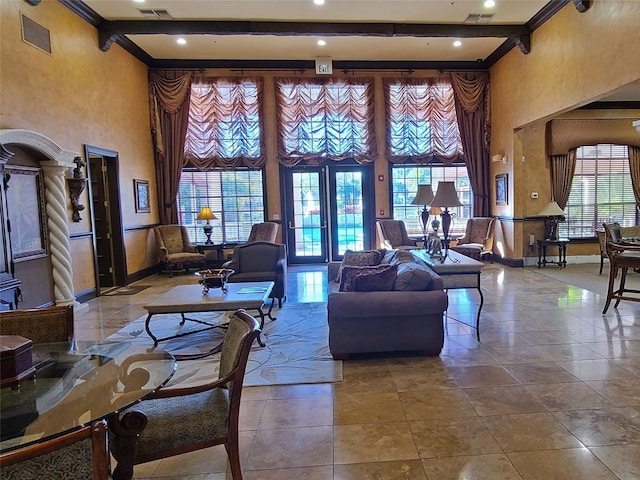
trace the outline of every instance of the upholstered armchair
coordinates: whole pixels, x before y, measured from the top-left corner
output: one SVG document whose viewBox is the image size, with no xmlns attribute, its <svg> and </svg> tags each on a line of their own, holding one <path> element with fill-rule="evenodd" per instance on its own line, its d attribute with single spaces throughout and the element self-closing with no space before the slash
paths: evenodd
<svg viewBox="0 0 640 480">
<path fill-rule="evenodd" d="M 164 225 L 153 228 L 158 249 L 158 258 L 163 268 L 169 271 L 169 276 L 172 277 L 174 268 L 184 268 L 187 272 L 189 267 L 203 268 L 205 260 L 204 254 L 198 253 L 196 248 L 190 242 L 186 227 L 179 225 Z"/>
<path fill-rule="evenodd" d="M 252 225 L 249 237 L 247 243 L 251 242 L 260 241 L 264 241 L 274 243 L 276 242 L 279 228 L 279 224 L 272 222 L 263 222 Z"/>
<path fill-rule="evenodd" d="M 380 248 L 389 249 L 405 250 L 416 249 L 417 247 L 417 241 L 410 238 L 407 233 L 404 221 L 387 219 L 388 220 L 379 220 L 376 222 L 376 226 Z"/>
<path fill-rule="evenodd" d="M 231 260 L 223 264 L 223 268 L 231 268 L 236 272 L 229 277 L 229 282 L 246 282 L 273 281 L 275 285 L 270 295 L 273 301 L 277 300 L 281 309 L 283 299 L 286 299 L 287 271 L 286 248 L 284 244 L 279 244 L 263 241 L 257 241 L 236 246 L 233 252 Z"/>
<path fill-rule="evenodd" d="M 217 445 L 224 444 L 228 455 L 233 480 L 242 480 L 238 443 L 238 422 L 243 381 L 251 345 L 260 333 L 258 321 L 243 310 L 238 310 L 231 316 L 221 353 L 218 380 L 201 385 L 180 388 L 179 384 L 171 388 L 161 389 L 151 397 L 109 419 L 111 435 L 109 445 L 117 464 L 113 478 L 130 478 L 133 473 L 133 465 L 139 464 Z"/>
<path fill-rule="evenodd" d="M 107 425 L 104 420 L 58 437 L 5 453 L 0 456 L 0 466 L 2 480 L 30 480 L 35 479 L 58 478 L 72 480 L 109 480 L 110 476 L 110 460 L 107 449 Z"/>
<path fill-rule="evenodd" d="M 74 313 L 72 305 L 30 309 L 3 311 L 0 315 L 0 335 L 18 335 L 32 340 L 33 344 L 72 341 L 74 336 Z"/>
<path fill-rule="evenodd" d="M 494 239 L 495 219 L 490 217 L 475 217 L 468 220 L 465 235 L 457 240 L 457 245 L 451 247 L 452 250 L 467 256 L 477 259 L 480 259 L 487 254 L 491 260 Z"/>
</svg>

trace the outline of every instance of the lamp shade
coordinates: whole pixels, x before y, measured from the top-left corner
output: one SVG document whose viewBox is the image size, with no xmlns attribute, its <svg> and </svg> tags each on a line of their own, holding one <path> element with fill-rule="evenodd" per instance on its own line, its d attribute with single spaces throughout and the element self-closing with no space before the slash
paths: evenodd
<svg viewBox="0 0 640 480">
<path fill-rule="evenodd" d="M 565 214 L 564 212 L 555 201 L 550 201 L 538 215 L 538 216 L 545 217 L 564 216 Z"/>
<path fill-rule="evenodd" d="M 435 196 L 431 204 L 432 206 L 443 207 L 458 207 L 463 205 L 460 201 L 457 194 L 455 187 L 455 183 L 452 181 L 444 181 L 438 183 L 438 188 L 436 192 Z"/>
<path fill-rule="evenodd" d="M 197 217 L 195 218 L 198 220 L 207 220 L 205 221 L 214 220 L 218 218 L 214 215 L 214 214 L 209 207 L 202 207 Z"/>
<path fill-rule="evenodd" d="M 431 185 L 427 184 L 418 184 L 418 190 L 415 197 L 410 204 L 414 205 L 431 205 L 434 198 L 434 196 Z"/>
</svg>

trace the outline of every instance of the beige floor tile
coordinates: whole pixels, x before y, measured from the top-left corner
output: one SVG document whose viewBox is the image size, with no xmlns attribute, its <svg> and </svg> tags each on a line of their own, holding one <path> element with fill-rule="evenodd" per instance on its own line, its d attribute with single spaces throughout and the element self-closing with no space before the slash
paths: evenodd
<svg viewBox="0 0 640 480">
<path fill-rule="evenodd" d="M 518 385 L 512 386 L 476 388 L 463 389 L 464 393 L 472 404 L 474 409 L 480 416 L 491 415 L 544 412 L 546 410 L 542 403 L 522 386 Z"/>
<path fill-rule="evenodd" d="M 268 430 L 258 430 L 255 435 L 250 457 L 244 466 L 246 470 L 264 470 L 308 466 L 332 465 L 333 461 L 333 426 L 320 426 L 318 427 L 306 427 Z"/>
<path fill-rule="evenodd" d="M 640 479 L 640 445 L 619 445 L 617 446 L 612 446 L 594 447 L 590 448 L 593 454 L 597 456 L 607 467 L 621 479 Z"/>
<path fill-rule="evenodd" d="M 303 398 L 292 398 L 272 400 L 267 400 L 258 429 L 288 428 L 313 426 L 332 425 L 333 419 L 333 399 L 330 397 L 307 397 Z"/>
<path fill-rule="evenodd" d="M 494 453 L 502 453 L 500 447 L 490 432 L 479 417 L 467 417 L 456 419 L 437 419 L 425 421 L 413 421 L 409 423 L 421 459 L 425 458 Z"/>
<path fill-rule="evenodd" d="M 394 480 L 427 480 L 422 466 L 420 460 L 408 460 L 404 461 L 393 461 L 353 464 L 335 465 L 334 469 L 333 480 L 381 480 L 385 479 Z"/>
<path fill-rule="evenodd" d="M 550 413 L 529 413 L 531 414 L 497 415 L 483 417 L 483 421 L 504 452 L 543 450 L 552 449 L 575 448 L 584 446 Z"/>
<path fill-rule="evenodd" d="M 513 385 L 519 382 L 503 367 L 499 365 L 483 365 L 481 366 L 453 367 L 449 367 L 449 371 L 453 377 L 457 385 L 461 387 L 485 387 L 490 386 Z"/>
<path fill-rule="evenodd" d="M 438 389 L 430 391 L 422 391 L 400 392 L 399 395 L 407 420 L 426 420 L 436 418 L 454 418 L 476 416 L 476 412 L 466 396 L 458 389 Z"/>
<path fill-rule="evenodd" d="M 502 366 L 510 373 L 522 384 L 538 384 L 551 383 L 574 382 L 579 381 L 576 377 L 563 368 L 555 362 L 545 362 L 541 363 L 507 364 Z"/>
<path fill-rule="evenodd" d="M 390 371 L 398 392 L 402 392 L 412 390 L 430 390 L 442 388 L 448 389 L 457 387 L 448 369 L 442 363 L 438 357 L 436 362 L 406 362 L 398 363 L 394 362 L 389 364 Z"/>
<path fill-rule="evenodd" d="M 445 480 L 478 479 L 479 480 L 521 480 L 521 477 L 513 466 L 508 458 L 505 454 L 491 454 L 487 455 L 461 456 L 454 457 L 425 459 L 422 462 L 428 479 Z"/>
<path fill-rule="evenodd" d="M 590 360 L 582 360 L 566 362 L 559 362 L 557 363 L 582 381 L 599 380 L 607 380 L 629 378 L 634 377 L 631 373 L 616 364 L 612 361 L 607 359 L 594 359 Z"/>
<path fill-rule="evenodd" d="M 546 408 L 552 411 L 559 410 L 598 408 L 612 406 L 611 402 L 590 387 L 586 383 L 578 382 L 572 382 L 568 383 L 560 383 L 544 384 L 526 385 L 526 389 L 534 395 L 544 404 Z"/>
<path fill-rule="evenodd" d="M 558 344 L 571 344 L 578 343 L 567 330 L 546 330 L 542 331 L 538 331 L 520 332 L 519 334 L 528 344 L 533 345 Z"/>
<path fill-rule="evenodd" d="M 253 431 L 257 430 L 259 424 L 265 408 L 266 402 L 265 400 L 246 400 L 242 399 L 240 407 L 239 420 L 238 426 L 240 431 L 248 430 Z"/>
<path fill-rule="evenodd" d="M 640 443 L 640 420 L 637 409 L 629 408 L 603 408 L 599 409 L 563 411 L 553 412 L 553 415 L 587 447 L 621 444 L 629 444 Z"/>
<path fill-rule="evenodd" d="M 333 422 L 336 425 L 354 424 L 363 423 L 376 423 L 406 421 L 406 418 L 398 394 L 392 393 L 383 393 L 381 394 L 352 394 L 354 395 L 343 394 L 337 395 L 334 401 Z"/>
<path fill-rule="evenodd" d="M 396 393 L 396 387 L 390 372 L 384 373 L 376 373 L 362 372 L 351 374 L 347 380 L 334 385 L 334 391 L 336 394 L 345 393 Z"/>
<path fill-rule="evenodd" d="M 334 384 L 328 384 L 313 384 L 291 385 L 285 385 L 269 386 L 268 397 L 270 399 L 305 398 L 332 397 L 333 395 Z"/>
<path fill-rule="evenodd" d="M 606 341 L 602 341 L 587 343 L 586 346 L 600 355 L 605 358 L 614 359 L 625 358 L 629 357 L 636 358 L 640 356 L 640 340 L 626 340 L 619 337 L 611 336 Z"/>
<path fill-rule="evenodd" d="M 624 379 L 620 380 L 596 381 L 591 382 L 587 382 L 589 386 L 605 397 L 618 407 L 631 406 L 640 406 L 640 379 Z"/>
<path fill-rule="evenodd" d="M 333 478 L 333 465 L 326 465 L 324 466 L 291 468 L 285 469 L 259 470 L 247 470 L 243 471 L 243 480 L 330 480 Z"/>
<path fill-rule="evenodd" d="M 587 448 L 552 450 L 530 452 L 517 452 L 508 454 L 509 458 L 524 480 L 560 479 L 565 480 L 618 480 Z"/>
<path fill-rule="evenodd" d="M 362 424 L 352 425 L 335 425 L 334 430 L 334 464 L 342 464 L 361 463 L 418 459 L 418 453 L 410 431 L 409 426 L 406 422 L 393 423 Z"/>
<path fill-rule="evenodd" d="M 496 359 L 484 348 L 476 349 L 443 349 L 440 357 L 443 363 L 447 366 L 463 366 L 486 365 L 492 365 L 497 363 Z"/>
<path fill-rule="evenodd" d="M 224 446 L 220 445 L 180 455 L 171 457 L 160 460 L 157 467 L 153 473 L 153 478 L 172 476 L 198 475 L 212 473 L 225 473 L 228 458 Z"/>
</svg>

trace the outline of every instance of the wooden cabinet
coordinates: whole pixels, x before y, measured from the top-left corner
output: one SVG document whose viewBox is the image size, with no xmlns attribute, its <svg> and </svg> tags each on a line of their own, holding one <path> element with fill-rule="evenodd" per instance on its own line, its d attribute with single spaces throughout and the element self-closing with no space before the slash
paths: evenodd
<svg viewBox="0 0 640 480">
<path fill-rule="evenodd" d="M 6 191 L 8 185 L 9 177 L 5 170 L 5 164 L 13 154 L 0 145 L 0 310 L 17 309 L 20 295 L 20 286 L 21 282 L 14 277 L 14 266 L 11 249 L 10 235 L 10 231 L 7 213 Z"/>
</svg>

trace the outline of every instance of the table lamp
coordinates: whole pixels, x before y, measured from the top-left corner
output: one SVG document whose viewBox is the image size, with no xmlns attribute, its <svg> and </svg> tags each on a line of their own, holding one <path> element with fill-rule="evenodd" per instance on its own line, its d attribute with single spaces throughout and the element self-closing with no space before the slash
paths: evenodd
<svg viewBox="0 0 640 480">
<path fill-rule="evenodd" d="M 557 229 L 560 217 L 564 219 L 564 212 L 555 201 L 550 201 L 538 215 L 541 217 L 546 217 L 544 221 L 545 227 L 545 239 L 554 241 L 558 240 Z"/>
<path fill-rule="evenodd" d="M 441 214 L 441 222 L 444 236 L 445 252 L 445 259 L 447 255 L 450 241 L 450 228 L 452 216 L 448 209 L 450 207 L 458 207 L 464 205 L 459 201 L 454 181 L 442 181 L 438 183 L 438 187 L 434 198 L 432 202 L 432 206 L 437 207 L 444 208 L 444 210 Z"/>
<path fill-rule="evenodd" d="M 414 198 L 411 203 L 413 205 L 423 205 L 423 209 L 420 213 L 420 220 L 422 228 L 423 235 L 423 239 L 426 243 L 427 231 L 427 226 L 430 214 L 430 210 L 426 207 L 431 205 L 434 196 L 431 185 L 427 184 L 418 184 L 418 190 Z"/>
<path fill-rule="evenodd" d="M 207 238 L 205 244 L 212 244 L 211 237 L 212 227 L 208 221 L 218 219 L 214 214 L 209 207 L 202 207 L 196 219 L 199 220 L 205 220 L 206 222 L 204 226 L 203 225 L 203 230 Z"/>
</svg>

